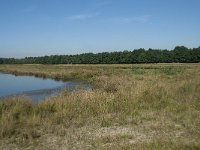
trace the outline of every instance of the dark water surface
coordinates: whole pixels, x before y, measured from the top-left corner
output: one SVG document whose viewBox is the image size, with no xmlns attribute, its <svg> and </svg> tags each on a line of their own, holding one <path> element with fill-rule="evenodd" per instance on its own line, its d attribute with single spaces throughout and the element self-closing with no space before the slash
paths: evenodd
<svg viewBox="0 0 200 150">
<path fill-rule="evenodd" d="M 60 90 L 66 88 L 70 90 L 74 90 L 78 88 L 84 89 L 87 90 L 91 89 L 91 88 L 90 84 L 85 83 L 77 81 L 71 81 L 65 82 L 61 81 L 57 81 L 50 79 L 46 79 L 38 78 L 31 76 L 17 76 L 9 74 L 0 73 L 0 98 L 17 95 L 23 95 L 27 96 L 33 100 L 31 101 L 37 101 L 48 97 L 57 95 L 59 91 Z"/>
</svg>

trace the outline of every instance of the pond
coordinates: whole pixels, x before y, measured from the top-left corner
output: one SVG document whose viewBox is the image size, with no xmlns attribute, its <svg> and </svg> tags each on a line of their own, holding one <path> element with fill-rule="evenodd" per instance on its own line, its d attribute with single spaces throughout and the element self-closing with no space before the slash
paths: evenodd
<svg viewBox="0 0 200 150">
<path fill-rule="evenodd" d="M 15 96 L 24 95 L 28 97 L 33 101 L 38 101 L 49 97 L 58 95 L 59 91 L 62 89 L 77 90 L 75 89 L 79 88 L 87 90 L 91 89 L 91 85 L 80 81 L 66 81 L 68 82 L 61 81 L 57 81 L 50 79 L 45 79 L 32 76 L 17 76 L 10 74 L 0 73 L 0 97 L 1 99 L 9 96 Z"/>
</svg>

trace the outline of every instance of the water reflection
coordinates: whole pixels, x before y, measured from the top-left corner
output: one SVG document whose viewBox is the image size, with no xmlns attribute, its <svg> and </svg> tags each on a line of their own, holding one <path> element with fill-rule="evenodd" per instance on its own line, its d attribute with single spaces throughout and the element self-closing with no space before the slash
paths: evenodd
<svg viewBox="0 0 200 150">
<path fill-rule="evenodd" d="M 57 95 L 59 90 L 66 88 L 71 90 L 75 90 L 77 88 L 81 88 L 87 90 L 91 89 L 91 87 L 89 84 L 77 81 L 67 81 L 67 82 L 51 80 L 51 79 L 38 78 L 31 76 L 17 76 L 9 74 L 6 74 L 0 73 L 0 97 L 4 97 L 17 95 L 23 95 L 27 96 L 33 100 L 33 101 L 37 101 L 48 97 Z"/>
</svg>

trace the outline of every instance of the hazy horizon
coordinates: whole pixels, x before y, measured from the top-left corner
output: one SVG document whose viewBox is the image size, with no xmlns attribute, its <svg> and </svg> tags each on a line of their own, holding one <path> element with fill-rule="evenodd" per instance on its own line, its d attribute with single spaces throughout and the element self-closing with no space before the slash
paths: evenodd
<svg viewBox="0 0 200 150">
<path fill-rule="evenodd" d="M 199 8 L 200 4 L 200 0 L 192 0 L 188 1 L 178 0 L 170 0 L 166 1 L 154 0 L 151 1 L 147 0 L 136 1 L 130 0 L 85 0 L 84 3 L 80 0 L 41 0 L 20 0 L 16 1 L 10 0 L 0 0 L 0 57 L 9 58 L 7 57 L 21 58 L 33 56 L 56 55 L 69 55 L 93 52 L 93 53 L 129 50 L 132 50 L 140 48 L 167 49 L 174 49 L 175 46 L 182 45 L 189 48 L 200 47 L 200 12 Z"/>
<path fill-rule="evenodd" d="M 109 50 L 105 51 L 107 50 L 103 51 L 103 50 L 99 52 L 86 51 L 81 53 L 61 53 L 63 54 L 56 53 L 52 54 L 54 53 L 50 54 L 38 55 L 34 56 L 34 55 L 29 56 L 17 57 L 0 57 L 1 58 L 12 58 L 19 59 L 23 59 L 27 57 L 41 57 L 48 56 L 52 56 L 59 55 L 57 56 L 62 55 L 77 55 L 91 53 L 96 54 L 104 52 L 119 52 L 128 51 L 132 51 L 140 49 L 150 50 L 148 49 L 159 50 L 157 49 L 162 50 L 170 50 L 168 51 L 174 50 L 174 49 L 176 46 L 175 47 L 171 49 L 167 49 L 153 48 L 146 48 L 146 49 L 142 47 L 130 50 L 125 49 L 123 50 Z M 179 46 L 183 46 L 188 48 L 191 49 L 200 47 L 200 46 L 194 47 L 189 47 L 182 45 L 176 45 Z"/>
</svg>

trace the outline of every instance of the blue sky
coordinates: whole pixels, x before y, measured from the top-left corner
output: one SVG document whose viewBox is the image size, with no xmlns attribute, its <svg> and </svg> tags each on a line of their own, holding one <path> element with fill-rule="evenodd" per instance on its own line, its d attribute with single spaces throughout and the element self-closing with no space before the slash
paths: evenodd
<svg viewBox="0 0 200 150">
<path fill-rule="evenodd" d="M 131 50 L 139 48 L 149 48 L 172 49 L 177 45 L 183 45 L 189 47 L 196 47 L 200 46 L 200 0 L 0 0 L 0 57 L 14 57 L 39 56 L 57 54 L 76 54 L 90 52 L 94 52 Z"/>
</svg>

